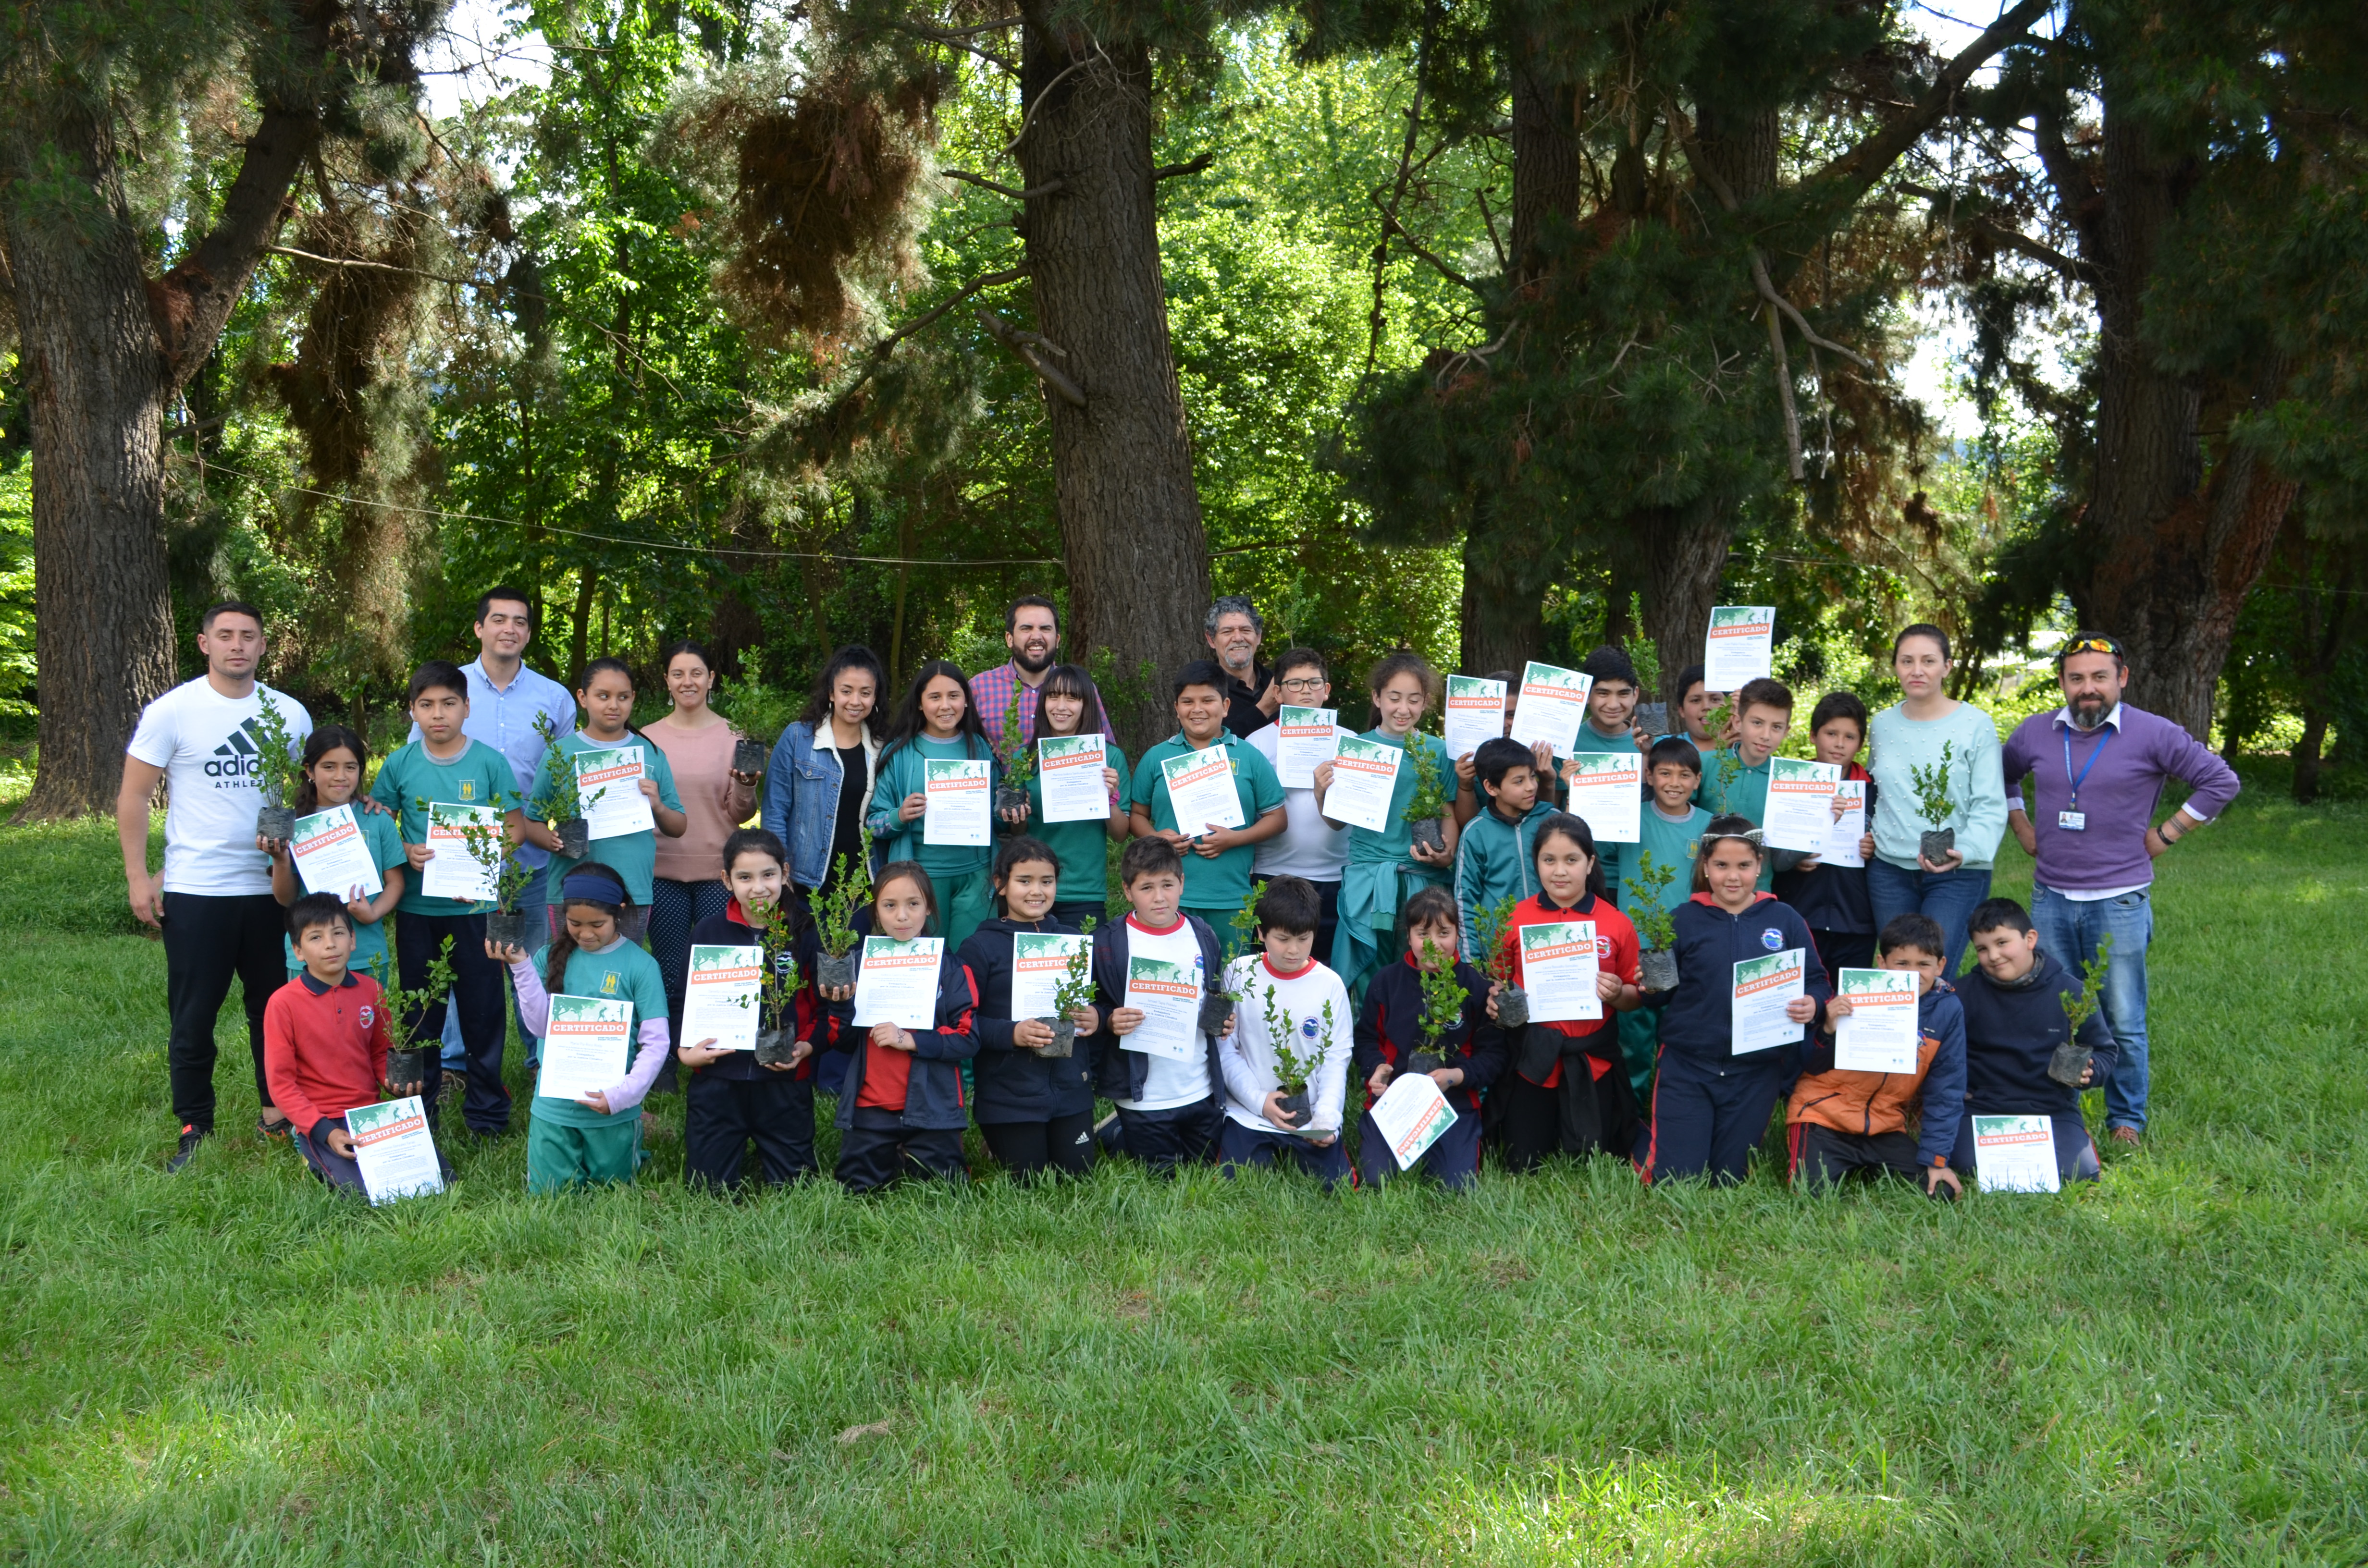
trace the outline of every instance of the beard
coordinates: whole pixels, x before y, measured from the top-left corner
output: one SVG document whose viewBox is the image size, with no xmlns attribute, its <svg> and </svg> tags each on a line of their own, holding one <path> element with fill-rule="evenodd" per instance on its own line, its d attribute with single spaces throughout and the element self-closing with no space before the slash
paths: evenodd
<svg viewBox="0 0 2368 1568">
<path fill-rule="evenodd" d="M 1048 645 L 1042 653 L 1032 654 L 1025 646 L 1012 651 L 1013 663 L 1020 669 L 1030 675 L 1038 675 L 1050 668 L 1054 661 L 1053 649 Z"/>
<path fill-rule="evenodd" d="M 2112 705 L 2109 699 L 2100 695 L 2089 694 L 2074 699 L 2070 704 L 2072 717 L 2077 726 L 2083 730 L 2092 730 L 2098 726 Z"/>
</svg>

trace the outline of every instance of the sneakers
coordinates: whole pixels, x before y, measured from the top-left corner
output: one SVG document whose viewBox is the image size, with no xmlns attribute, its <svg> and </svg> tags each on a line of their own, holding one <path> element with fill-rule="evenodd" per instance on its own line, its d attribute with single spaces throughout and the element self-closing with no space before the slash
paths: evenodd
<svg viewBox="0 0 2368 1568">
<path fill-rule="evenodd" d="M 2125 1125 L 2112 1127 L 2109 1133 L 2111 1141 L 2125 1149 L 2135 1150 L 2141 1143 L 2141 1133 L 2137 1128 Z"/>
<path fill-rule="evenodd" d="M 292 1124 L 290 1119 L 284 1117 L 275 1122 L 258 1116 L 256 1126 L 258 1134 L 266 1142 L 290 1142 Z"/>
<path fill-rule="evenodd" d="M 186 1123 L 181 1130 L 176 1153 L 171 1156 L 165 1167 L 166 1174 L 178 1175 L 189 1164 L 201 1142 L 209 1135 Z"/>
</svg>

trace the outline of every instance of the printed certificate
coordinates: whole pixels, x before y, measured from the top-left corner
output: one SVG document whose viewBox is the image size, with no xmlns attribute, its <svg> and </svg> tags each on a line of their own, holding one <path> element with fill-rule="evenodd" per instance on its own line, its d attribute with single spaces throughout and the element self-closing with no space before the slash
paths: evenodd
<svg viewBox="0 0 2368 1568">
<path fill-rule="evenodd" d="M 1644 758 L 1641 754 L 1632 753 L 1580 753 L 1571 757 L 1568 771 L 1568 812 L 1586 821 L 1598 843 L 1634 843 L 1640 841 Z"/>
<path fill-rule="evenodd" d="M 1516 705 L 1510 738 L 1529 746 L 1543 741 L 1556 756 L 1569 756 L 1574 751 L 1577 730 L 1584 718 L 1592 678 L 1583 673 L 1532 661 L 1526 665 Z"/>
<path fill-rule="evenodd" d="M 1772 671 L 1773 607 L 1713 606 L 1706 638 L 1704 685 L 1712 692 L 1733 693 L 1748 681 L 1768 676 Z"/>
<path fill-rule="evenodd" d="M 639 787 L 646 773 L 643 748 L 638 744 L 579 752 L 572 759 L 588 835 L 594 841 L 656 829 L 651 804 Z"/>
<path fill-rule="evenodd" d="M 1605 1006 L 1598 991 L 1600 956 L 1595 922 L 1583 920 L 1527 925 L 1520 927 L 1521 983 L 1530 995 L 1531 1021 L 1540 1023 L 1601 1019 Z"/>
<path fill-rule="evenodd" d="M 903 942 L 885 937 L 866 937 L 857 981 L 852 1024 L 866 1028 L 885 1021 L 907 1031 L 933 1028 L 936 1020 L 944 937 L 927 937 Z"/>
<path fill-rule="evenodd" d="M 992 763 L 985 759 L 949 759 L 925 758 L 925 805 L 923 844 L 932 846 L 984 846 L 992 843 Z"/>
<path fill-rule="evenodd" d="M 1330 786 L 1325 797 L 1323 814 L 1331 820 L 1376 833 L 1386 832 L 1400 765 L 1406 755 L 1404 749 L 1357 736 L 1340 739 Z"/>
<path fill-rule="evenodd" d="M 352 807 L 349 803 L 297 819 L 290 843 L 291 859 L 307 893 L 328 892 L 345 901 L 359 887 L 363 897 L 376 897 L 384 885 Z"/>
<path fill-rule="evenodd" d="M 1733 989 L 1731 1004 L 1731 1055 L 1748 1054 L 1803 1040 L 1804 1027 L 1788 1018 L 1786 1009 L 1792 1000 L 1804 994 L 1804 949 L 1792 949 L 1737 962 L 1733 966 Z"/>
<path fill-rule="evenodd" d="M 759 999 L 764 960 L 761 945 L 691 945 L 684 997 L 681 1043 L 691 1044 L 712 1039 L 712 1050 L 754 1050 L 759 1019 Z"/>
<path fill-rule="evenodd" d="M 1881 1073 L 1913 1073 L 1917 1061 L 1920 994 L 1917 974 L 1904 971 L 1845 968 L 1837 974 L 1837 995 L 1850 1002 L 1851 1012 L 1835 1021 L 1836 1065 L 1839 1069 Z"/>
<path fill-rule="evenodd" d="M 1038 777 L 1042 800 L 1042 819 L 1047 824 L 1107 819 L 1112 807 L 1103 773 L 1106 764 L 1106 738 L 1098 733 L 1085 735 L 1042 737 L 1038 743 Z"/>
</svg>

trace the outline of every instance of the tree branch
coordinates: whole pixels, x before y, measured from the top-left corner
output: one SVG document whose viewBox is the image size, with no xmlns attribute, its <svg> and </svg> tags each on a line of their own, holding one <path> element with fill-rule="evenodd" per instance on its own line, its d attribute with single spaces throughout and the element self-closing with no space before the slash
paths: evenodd
<svg viewBox="0 0 2368 1568">
<path fill-rule="evenodd" d="M 1796 483 L 1804 479 L 1800 426 L 1788 357 L 1783 338 L 1782 324 L 1775 303 L 1770 302 L 1764 307 L 1786 436 L 1789 477 Z"/>
<path fill-rule="evenodd" d="M 1024 189 L 1015 188 L 965 171 L 954 169 L 942 169 L 939 172 L 943 177 L 973 185 L 1015 199 L 1025 199 L 1054 194 L 1065 188 L 1065 181 L 1057 177 L 1043 185 Z"/>
<path fill-rule="evenodd" d="M 990 63 L 1016 77 L 1020 74 L 1017 63 L 979 45 L 967 41 L 970 36 L 992 30 L 997 26 L 1008 26 L 1019 20 L 1015 17 L 1004 23 L 955 30 L 946 30 L 908 19 L 893 20 L 889 25 L 900 30 L 967 52 Z"/>
<path fill-rule="evenodd" d="M 1087 403 L 1085 392 L 1065 374 L 1044 360 L 1038 351 L 1039 346 L 1065 357 L 1066 353 L 1036 335 L 1017 329 L 989 311 L 980 310 L 974 313 L 982 327 L 1033 370 L 1052 390 L 1073 406 L 1083 408 Z"/>
<path fill-rule="evenodd" d="M 874 365 L 885 358 L 900 342 L 916 335 L 931 325 L 981 290 L 1012 281 L 1027 274 L 1028 267 L 1022 266 L 982 275 L 973 279 L 942 302 L 874 344 L 866 352 Z"/>
<path fill-rule="evenodd" d="M 1188 161 L 1157 166 L 1152 173 L 1154 183 L 1169 178 L 1198 174 L 1208 168 L 1214 162 L 1214 153 L 1202 153 Z"/>
<path fill-rule="evenodd" d="M 1982 212 L 1959 210 L 1953 220 L 1942 219 L 1945 224 L 1971 226 L 1991 240 L 2050 268 L 2069 280 L 2094 285 L 2099 279 L 2098 269 L 2089 263 L 2066 254 L 2011 227 L 1997 223 Z M 1915 185 L 1902 185 L 1896 187 L 1908 194 L 1938 204 L 1951 194 L 1932 187 Z"/>
<path fill-rule="evenodd" d="M 270 244 L 263 247 L 265 254 L 280 256 L 324 266 L 358 268 L 404 274 L 451 284 L 481 288 L 499 288 L 500 281 L 435 273 L 365 258 L 346 258 L 333 257 L 282 245 Z"/>
<path fill-rule="evenodd" d="M 1487 296 L 1482 286 L 1471 278 L 1456 271 L 1413 236 L 1389 210 L 1382 208 L 1385 233 L 1395 233 L 1411 253 L 1429 265 L 1446 278 L 1472 291 L 1485 300 Z M 1381 206 L 1377 193 L 1372 198 L 1377 207 Z"/>
</svg>

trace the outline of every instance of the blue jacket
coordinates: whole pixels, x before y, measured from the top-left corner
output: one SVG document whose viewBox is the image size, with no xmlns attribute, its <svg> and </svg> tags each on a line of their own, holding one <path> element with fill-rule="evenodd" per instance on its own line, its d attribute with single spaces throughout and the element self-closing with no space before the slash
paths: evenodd
<svg viewBox="0 0 2368 1568">
<path fill-rule="evenodd" d="M 2079 1092 L 2046 1075 L 2053 1051 L 2067 1036 L 2067 1020 L 2061 999 L 2080 994 L 2081 980 L 2043 949 L 2021 983 L 2003 985 L 1977 967 L 1956 981 L 1964 1009 L 1967 1062 L 1965 1112 L 1973 1114 L 2044 1114 L 2077 1121 L 2080 1115 Z M 2077 1038 L 2092 1051 L 2092 1087 L 2108 1082 L 2118 1062 L 2118 1048 L 2099 1008 L 2085 1020 Z"/>
<path fill-rule="evenodd" d="M 1797 1068 L 1798 1046 L 1780 1047 L 1741 1057 L 1732 1054 L 1733 967 L 1736 963 L 1788 949 L 1804 949 L 1804 993 L 1819 1005 L 1807 1030 L 1823 1027 L 1825 1004 L 1832 997 L 1831 983 L 1805 925 L 1795 912 L 1765 892 L 1741 914 L 1732 915 L 1717 905 L 1708 892 L 1700 892 L 1670 910 L 1679 980 L 1662 1010 L 1658 1032 L 1664 1050 L 1737 1071 L 1755 1070 L 1758 1062 L 1778 1063 L 1788 1079 Z"/>
<path fill-rule="evenodd" d="M 1112 1099 L 1140 1099 L 1147 1081 L 1150 1059 L 1144 1052 L 1125 1051 L 1121 1038 L 1108 1028 L 1109 1016 L 1124 1003 L 1129 957 L 1129 925 L 1123 918 L 1101 924 L 1093 933 L 1093 972 L 1097 987 L 1095 1005 L 1101 1013 L 1103 1027 L 1096 1035 L 1096 1075 L 1099 1094 Z M 1222 949 L 1212 927 L 1197 916 L 1185 913 L 1181 917 L 1189 923 L 1200 944 L 1203 974 L 1212 983 L 1222 980 L 1225 968 Z M 1212 1098 L 1222 1098 L 1225 1084 L 1217 1037 L 1203 1033 Z"/>
<path fill-rule="evenodd" d="M 1829 1031 L 1812 1031 L 1801 1051 L 1802 1077 L 1794 1086 L 1788 1108 L 1788 1123 L 1814 1123 L 1848 1135 L 1868 1137 L 1906 1131 L 1909 1119 L 1918 1122 L 1919 1164 L 1928 1166 L 1945 1165 L 1956 1141 L 1964 1103 L 1966 1060 L 1964 1012 L 1951 983 L 1941 979 L 1918 999 L 1917 1065 L 1911 1073 L 1884 1073 L 1839 1069 L 1835 1064 L 1836 1040 Z"/>
<path fill-rule="evenodd" d="M 912 1031 L 916 1048 L 908 1076 L 905 1106 L 900 1119 L 905 1126 L 924 1130 L 962 1130 L 969 1124 L 969 1109 L 962 1088 L 961 1063 L 975 1055 L 978 1048 L 974 1019 L 977 1000 L 968 973 L 951 948 L 941 957 L 936 1028 Z M 839 1091 L 835 1124 L 842 1130 L 851 1129 L 870 1051 L 870 1029 L 851 1024 L 852 1002 L 832 1005 L 833 1047 L 850 1052 L 850 1061 Z M 855 949 L 860 980 L 862 948 Z"/>
<path fill-rule="evenodd" d="M 1090 1035 L 1078 1039 L 1069 1057 L 1048 1057 L 1013 1044 L 1014 1019 L 1011 1016 L 1013 935 L 1020 931 L 1076 935 L 1075 926 L 1052 919 L 1026 925 L 998 915 L 983 922 L 962 946 L 958 956 L 968 971 L 979 1003 L 973 1027 L 979 1047 L 974 1067 L 976 1098 L 973 1111 L 979 1124 L 1041 1121 L 1091 1111 L 1094 1099 Z"/>
<path fill-rule="evenodd" d="M 1361 1087 L 1383 1061 L 1400 1072 L 1421 1046 L 1422 1002 L 1421 971 L 1411 955 L 1375 971 L 1354 1030 L 1352 1061 L 1356 1085 Z M 1466 991 L 1466 1000 L 1454 1025 L 1441 1033 L 1435 1049 L 1464 1074 L 1462 1084 L 1444 1092 L 1459 1115 L 1478 1113 L 1482 1092 L 1497 1079 L 1509 1057 L 1505 1032 L 1486 1018 L 1485 1009 L 1491 981 L 1469 963 L 1458 962 L 1455 976 Z M 1364 1103 L 1369 1109 L 1374 1096 L 1367 1094 Z"/>
<path fill-rule="evenodd" d="M 776 744 L 768 766 L 760 813 L 761 825 L 780 837 L 788 852 L 790 875 L 798 887 L 819 888 L 826 877 L 843 773 L 837 751 L 826 744 L 816 745 L 814 727 L 801 720 L 787 726 Z M 860 781 L 855 784 L 868 807 L 870 785 Z"/>
</svg>

